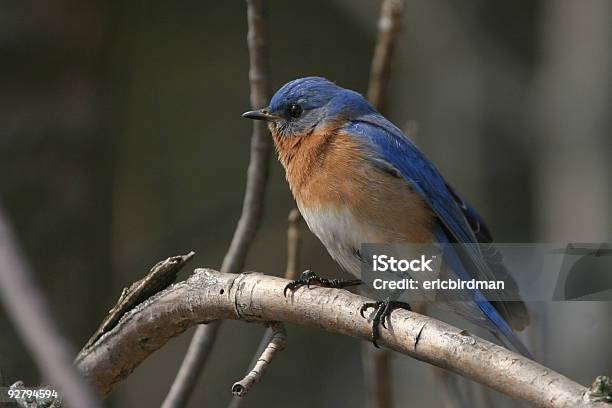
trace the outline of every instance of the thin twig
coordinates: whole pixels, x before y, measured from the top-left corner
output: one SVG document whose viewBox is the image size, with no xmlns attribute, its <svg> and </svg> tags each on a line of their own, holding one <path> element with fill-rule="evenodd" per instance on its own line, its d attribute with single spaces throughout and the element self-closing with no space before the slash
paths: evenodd
<svg viewBox="0 0 612 408">
<path fill-rule="evenodd" d="M 288 218 L 287 241 L 287 263 L 285 275 L 285 278 L 289 280 L 294 280 L 298 278 L 299 260 L 301 245 L 301 230 L 302 216 L 297 208 L 293 208 L 289 213 Z"/>
<path fill-rule="evenodd" d="M 249 369 L 250 368 L 255 366 L 259 358 L 262 354 L 270 342 L 274 333 L 273 333 L 272 329 L 268 327 L 263 334 L 259 344 L 255 353 L 249 365 Z M 238 396 L 234 394 L 229 403 L 227 408 L 239 408 L 244 400 L 241 396 Z M 250 369 L 247 371 L 250 372 Z"/>
<path fill-rule="evenodd" d="M 43 375 L 48 379 L 52 380 L 67 403 L 72 407 L 89 407 L 93 408 L 102 407 L 98 399 L 87 383 L 80 377 L 78 372 L 72 364 L 72 354 L 70 345 L 60 332 L 50 312 L 50 308 L 41 290 L 36 282 L 30 267 L 18 248 L 16 240 L 7 222 L 2 209 L 0 207 L 0 297 L 9 316 Z"/>
<path fill-rule="evenodd" d="M 276 355 L 286 347 L 286 331 L 283 324 L 278 322 L 270 323 L 270 329 L 272 333 L 270 340 L 251 370 L 249 372 L 243 379 L 235 383 L 232 388 L 233 394 L 239 397 L 244 397 L 251 387 L 260 380 L 263 374 Z"/>
<path fill-rule="evenodd" d="M 367 96 L 374 107 L 384 114 L 388 106 L 388 97 L 392 60 L 398 37 L 400 32 L 404 6 L 403 0 L 383 0 L 378 25 L 378 32 L 377 41 L 372 61 Z M 362 349 L 362 358 L 364 366 L 365 382 L 369 408 L 388 408 L 393 407 L 390 352 L 386 350 L 376 350 L 369 344 L 363 344 Z"/>
<path fill-rule="evenodd" d="M 361 345 L 361 351 L 367 401 L 366 407 L 371 408 L 384 408 L 393 406 L 393 392 L 391 370 L 391 360 L 390 351 L 386 349 L 380 349 L 374 348 L 370 342 L 363 342 Z"/>
<path fill-rule="evenodd" d="M 101 338 L 91 347 L 82 351 L 76 361 L 77 366 L 102 395 L 106 395 L 154 351 L 191 326 L 202 322 L 223 319 L 243 320 L 253 322 L 280 321 L 324 330 L 365 340 L 370 339 L 371 329 L 370 322 L 359 315 L 360 307 L 370 299 L 342 290 L 321 287 L 301 288 L 288 297 L 283 296 L 283 289 L 289 280 L 257 273 L 235 275 L 204 269 L 198 269 L 187 281 L 174 284 L 128 312 L 111 331 Z M 592 398 L 585 387 L 552 370 L 507 349 L 484 340 L 472 334 L 435 319 L 405 310 L 395 310 L 390 317 L 387 329 L 382 330 L 379 342 L 381 346 L 452 371 L 515 398 L 529 402 L 536 406 L 554 408 L 610 408 L 609 404 L 594 400 L 609 393 L 609 387 L 596 386 Z"/>
<path fill-rule="evenodd" d="M 378 36 L 371 67 L 370 78 L 367 96 L 370 101 L 381 113 L 385 114 L 387 105 L 388 95 L 388 90 L 390 81 L 392 60 L 398 36 L 401 30 L 401 23 L 404 6 L 403 0 L 383 0 L 378 26 Z"/>
<path fill-rule="evenodd" d="M 236 227 L 232 241 L 222 263 L 221 270 L 230 273 L 235 273 L 242 270 L 249 249 L 255 237 L 263 214 L 265 189 L 268 177 L 268 166 L 272 143 L 265 125 L 260 121 L 253 121 L 253 130 L 251 140 L 251 152 L 241 216 Z M 250 86 L 250 101 L 253 109 L 261 108 L 267 104 L 270 92 L 267 41 L 266 40 L 266 0 L 247 0 L 247 10 L 248 32 L 247 38 L 250 60 L 249 78 Z M 162 408 L 181 408 L 185 406 L 194 388 L 207 360 L 207 355 L 212 349 L 220 323 L 213 322 L 208 325 L 198 327 L 182 363 L 179 373 L 173 383 L 169 393 L 162 404 Z"/>
<path fill-rule="evenodd" d="M 301 214 L 297 208 L 293 208 L 288 215 L 287 240 L 287 262 L 285 274 L 285 278 L 289 280 L 294 280 L 298 277 L 299 263 L 299 256 L 301 240 L 301 226 L 302 218 Z M 274 334 L 272 328 L 268 328 L 263 335 L 257 350 L 249 367 L 255 367 L 259 357 L 264 351 L 273 338 Z M 242 396 L 234 396 L 227 408 L 238 408 L 243 400 Z"/>
<path fill-rule="evenodd" d="M 166 398 L 160 408 L 175 407 L 182 407 L 187 405 L 188 400 L 196 385 L 201 371 L 194 368 L 200 367 L 204 367 L 211 353 L 217 333 L 216 333 L 220 326 L 217 321 L 212 323 L 199 326 L 191 340 L 190 351 L 192 347 L 200 352 L 188 352 L 185 356 L 178 373 Z"/>
</svg>

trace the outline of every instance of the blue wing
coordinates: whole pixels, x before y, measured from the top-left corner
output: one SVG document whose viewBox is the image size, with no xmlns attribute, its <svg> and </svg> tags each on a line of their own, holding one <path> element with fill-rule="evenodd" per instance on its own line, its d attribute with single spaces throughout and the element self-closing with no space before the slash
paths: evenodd
<svg viewBox="0 0 612 408">
<path fill-rule="evenodd" d="M 479 215 L 452 190 L 437 169 L 413 143 L 395 126 L 379 114 L 374 112 L 361 115 L 348 123 L 343 130 L 364 141 L 367 146 L 373 146 L 371 160 L 384 160 L 399 171 L 401 175 L 429 205 L 437 216 L 437 224 L 434 228 L 437 240 L 442 243 L 464 243 L 491 242 L 491 237 L 489 231 Z M 472 277 L 489 280 L 493 275 L 485 258 L 477 245 L 465 245 L 465 254 L 458 254 L 455 246 L 446 245 L 445 259 L 461 279 L 468 280 Z M 529 357 L 529 352 L 497 309 L 504 306 L 502 302 L 495 302 L 496 307 L 478 291 L 472 295 L 478 307 L 499 333 L 519 351 Z M 466 268 L 466 258 L 471 265 Z"/>
</svg>

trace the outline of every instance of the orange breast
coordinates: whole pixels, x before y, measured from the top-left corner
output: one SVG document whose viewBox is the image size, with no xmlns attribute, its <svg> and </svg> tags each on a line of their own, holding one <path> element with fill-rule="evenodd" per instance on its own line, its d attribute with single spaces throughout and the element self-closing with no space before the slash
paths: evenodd
<svg viewBox="0 0 612 408">
<path fill-rule="evenodd" d="M 282 138 L 275 136 L 275 144 L 294 196 L 300 208 L 308 209 L 309 213 L 329 211 L 335 209 L 339 211 L 349 210 L 355 219 L 377 233 L 369 235 L 367 242 L 393 243 L 408 242 L 431 242 L 433 214 L 430 208 L 403 178 L 396 177 L 384 172 L 365 159 L 365 148 L 352 137 L 334 129 L 305 135 Z"/>
</svg>

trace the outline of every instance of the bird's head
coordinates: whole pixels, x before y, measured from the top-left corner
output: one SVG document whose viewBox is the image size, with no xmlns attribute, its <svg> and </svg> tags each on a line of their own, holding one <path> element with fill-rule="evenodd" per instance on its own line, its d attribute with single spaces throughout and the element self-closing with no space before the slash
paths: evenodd
<svg viewBox="0 0 612 408">
<path fill-rule="evenodd" d="M 345 89 L 321 77 L 303 77 L 284 84 L 274 95 L 268 107 L 258 110 L 244 113 L 243 117 L 258 120 L 268 121 L 270 130 L 276 138 L 300 137 L 307 136 L 317 129 L 321 129 L 353 118 L 359 115 L 373 111 L 371 105 L 359 94 L 353 91 Z"/>
</svg>

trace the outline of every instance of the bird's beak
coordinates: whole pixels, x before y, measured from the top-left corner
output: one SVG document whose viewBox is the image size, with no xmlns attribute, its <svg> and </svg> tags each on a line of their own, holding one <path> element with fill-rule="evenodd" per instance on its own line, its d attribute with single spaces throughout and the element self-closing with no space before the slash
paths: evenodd
<svg viewBox="0 0 612 408">
<path fill-rule="evenodd" d="M 275 115 L 270 114 L 267 108 L 263 108 L 263 109 L 251 111 L 246 112 L 242 114 L 242 117 L 251 119 L 255 120 L 274 121 L 278 119 L 279 119 L 279 117 Z"/>
</svg>

